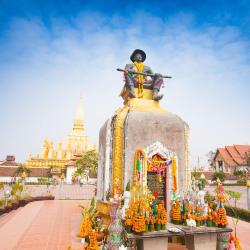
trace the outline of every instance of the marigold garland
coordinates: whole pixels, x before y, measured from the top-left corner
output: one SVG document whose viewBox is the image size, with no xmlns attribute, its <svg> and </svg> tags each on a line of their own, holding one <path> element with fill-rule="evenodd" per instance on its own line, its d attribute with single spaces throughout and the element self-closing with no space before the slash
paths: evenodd
<svg viewBox="0 0 250 250">
<path fill-rule="evenodd" d="M 82 221 L 82 223 L 80 229 L 80 234 L 79 234 L 81 238 L 83 238 L 89 236 L 92 230 L 92 225 L 91 221 L 88 217 L 84 217 Z"/>
<path fill-rule="evenodd" d="M 226 212 L 225 208 L 221 207 L 220 206 L 217 210 L 217 214 L 216 223 L 218 226 L 226 226 L 228 224 Z"/>
<path fill-rule="evenodd" d="M 98 246 L 97 236 L 98 234 L 98 230 L 92 230 L 90 233 L 90 242 L 86 248 L 86 250 L 99 250 L 100 248 Z"/>
<path fill-rule="evenodd" d="M 181 201 L 177 200 L 172 202 L 170 216 L 174 223 L 175 222 L 180 222 L 181 220 L 181 211 L 180 202 Z"/>
</svg>

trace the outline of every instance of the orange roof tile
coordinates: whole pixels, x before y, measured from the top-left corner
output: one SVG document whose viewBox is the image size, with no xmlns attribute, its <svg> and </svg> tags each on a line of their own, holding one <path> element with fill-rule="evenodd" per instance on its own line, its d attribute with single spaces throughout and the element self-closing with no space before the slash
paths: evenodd
<svg viewBox="0 0 250 250">
<path fill-rule="evenodd" d="M 238 152 L 241 156 L 243 159 L 246 155 L 246 152 L 250 151 L 250 145 L 234 145 L 234 146 Z"/>
<path fill-rule="evenodd" d="M 233 159 L 226 149 L 224 148 L 218 148 L 219 153 L 221 154 L 225 161 L 229 166 L 237 166 L 237 164 Z"/>
<path fill-rule="evenodd" d="M 235 148 L 234 146 L 227 146 L 225 147 L 228 152 L 233 159 L 237 164 L 237 165 L 241 165 L 244 164 L 244 160 Z"/>
<path fill-rule="evenodd" d="M 224 159 L 226 163 L 230 166 L 241 166 L 246 165 L 245 156 L 246 158 L 246 152 L 250 151 L 250 145 L 234 145 L 232 146 L 225 146 L 225 148 L 218 148 L 218 151 Z"/>
</svg>

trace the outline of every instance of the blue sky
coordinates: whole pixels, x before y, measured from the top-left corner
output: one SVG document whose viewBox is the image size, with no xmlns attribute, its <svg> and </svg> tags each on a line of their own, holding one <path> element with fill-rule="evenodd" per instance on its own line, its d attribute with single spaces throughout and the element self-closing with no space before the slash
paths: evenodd
<svg viewBox="0 0 250 250">
<path fill-rule="evenodd" d="M 205 162 L 205 154 L 219 146 L 250 143 L 250 119 L 249 115 L 250 100 L 249 96 L 250 62 L 250 1 L 162 1 L 68 1 L 0 1 L 0 88 L 1 92 L 0 107 L 1 120 L 0 133 L 0 159 L 5 158 L 6 154 L 15 154 L 18 161 L 24 161 L 30 153 L 34 155 L 40 153 L 43 139 L 47 137 L 56 142 L 63 140 L 71 129 L 76 107 L 79 97 L 83 94 L 86 126 L 86 132 L 92 143 L 98 144 L 99 129 L 104 122 L 123 102 L 118 96 L 122 83 L 122 77 L 114 68 L 122 67 L 128 62 L 131 52 L 136 48 L 144 49 L 148 55 L 145 64 L 150 65 L 154 71 L 172 75 L 173 79 L 166 83 L 166 87 L 161 91 L 166 95 L 160 105 L 181 116 L 190 125 L 190 153 L 192 165 L 196 164 L 198 155 Z"/>
</svg>

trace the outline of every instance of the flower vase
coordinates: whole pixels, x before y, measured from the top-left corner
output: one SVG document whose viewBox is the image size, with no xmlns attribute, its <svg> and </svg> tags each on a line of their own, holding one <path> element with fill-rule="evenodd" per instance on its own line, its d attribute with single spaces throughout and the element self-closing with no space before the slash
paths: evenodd
<svg viewBox="0 0 250 250">
<path fill-rule="evenodd" d="M 196 223 L 196 227 L 200 227 L 201 225 L 201 221 L 197 220 Z"/>
<path fill-rule="evenodd" d="M 157 223 L 155 223 L 155 231 L 160 231 L 161 229 L 161 224 Z"/>
<path fill-rule="evenodd" d="M 149 226 L 149 231 L 152 232 L 155 230 L 154 225 L 155 224 L 150 223 Z"/>
<path fill-rule="evenodd" d="M 207 220 L 207 227 L 212 227 L 213 225 L 212 221 L 211 220 Z"/>
<path fill-rule="evenodd" d="M 166 230 L 166 224 L 161 224 L 161 230 Z"/>
<path fill-rule="evenodd" d="M 172 220 L 172 223 L 178 225 L 180 224 L 180 221 L 178 220 Z"/>
<path fill-rule="evenodd" d="M 145 223 L 145 232 L 148 232 L 149 230 L 149 224 L 147 223 Z"/>
</svg>

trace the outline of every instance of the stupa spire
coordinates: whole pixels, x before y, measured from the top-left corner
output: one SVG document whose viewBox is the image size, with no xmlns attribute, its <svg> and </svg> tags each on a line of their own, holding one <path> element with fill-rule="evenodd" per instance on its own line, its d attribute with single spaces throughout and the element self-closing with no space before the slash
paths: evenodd
<svg viewBox="0 0 250 250">
<path fill-rule="evenodd" d="M 76 113 L 74 120 L 73 131 L 84 131 L 84 127 L 83 110 L 83 99 L 81 95 L 77 108 Z"/>
</svg>

